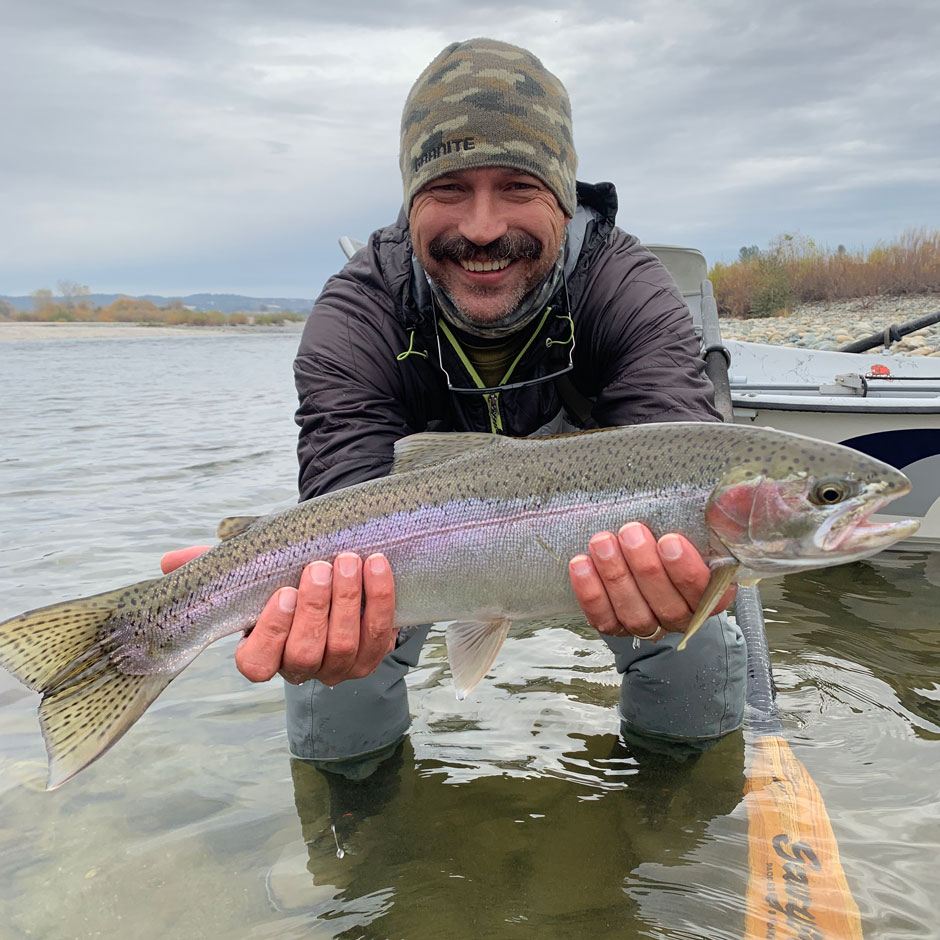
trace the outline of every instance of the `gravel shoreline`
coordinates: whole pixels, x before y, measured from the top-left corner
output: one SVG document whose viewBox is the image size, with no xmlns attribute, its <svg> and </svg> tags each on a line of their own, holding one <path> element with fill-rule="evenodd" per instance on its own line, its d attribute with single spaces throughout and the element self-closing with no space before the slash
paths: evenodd
<svg viewBox="0 0 940 940">
<path fill-rule="evenodd" d="M 212 335 L 292 333 L 299 335 L 303 327 L 302 323 L 287 323 L 282 326 L 223 326 L 217 327 L 195 326 L 150 326 L 136 323 L 81 322 L 44 322 L 0 321 L 0 341 L 44 341 L 113 338 L 159 338 L 175 336 Z"/>
<path fill-rule="evenodd" d="M 940 294 L 925 294 L 912 296 L 863 298 L 836 302 L 807 304 L 799 307 L 789 316 L 745 320 L 722 317 L 720 323 L 722 338 L 779 345 L 832 350 L 853 341 L 884 330 L 887 326 L 900 324 L 940 310 Z M 940 357 L 940 323 L 907 335 L 892 346 L 889 352 L 908 355 Z"/>
</svg>

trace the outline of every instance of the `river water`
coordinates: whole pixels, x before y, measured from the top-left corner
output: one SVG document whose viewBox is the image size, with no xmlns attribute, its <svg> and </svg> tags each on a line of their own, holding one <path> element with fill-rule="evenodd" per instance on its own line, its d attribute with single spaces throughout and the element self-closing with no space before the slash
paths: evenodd
<svg viewBox="0 0 940 940">
<path fill-rule="evenodd" d="M 34 711 L 39 697 L 0 672 L 0 938 L 408 938 L 741 938 L 747 866 L 743 735 L 733 735 L 695 761 L 651 755 L 619 743 L 614 710 L 620 688 L 607 648 L 588 627 L 573 623 L 536 626 L 510 637 L 489 678 L 462 704 L 454 700 L 441 636 L 433 634 L 410 681 L 413 730 L 401 750 L 364 784 L 328 778 L 287 757 L 280 684 L 249 685 L 232 666 L 233 637 L 209 648 L 170 687 L 112 751 L 58 791 L 44 793 L 45 755 Z M 284 506 L 295 497 L 292 361 L 297 335 L 261 334 L 0 343 L 0 619 L 40 605 L 153 577 L 165 549 L 212 541 L 217 519 Z M 787 739 L 821 791 L 868 939 L 940 937 L 935 867 L 940 843 L 937 769 L 940 758 L 940 554 L 886 553 L 873 560 L 761 584 Z"/>
</svg>

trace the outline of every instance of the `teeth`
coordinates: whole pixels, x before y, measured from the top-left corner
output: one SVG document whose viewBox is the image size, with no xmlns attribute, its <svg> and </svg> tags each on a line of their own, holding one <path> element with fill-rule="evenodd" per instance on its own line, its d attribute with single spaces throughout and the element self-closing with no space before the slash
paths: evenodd
<svg viewBox="0 0 940 940">
<path fill-rule="evenodd" d="M 507 267 L 510 263 L 510 259 L 502 259 L 495 261 L 488 261 L 484 262 L 476 261 L 461 261 L 460 263 L 465 270 L 473 272 L 487 272 L 501 270 Z"/>
</svg>

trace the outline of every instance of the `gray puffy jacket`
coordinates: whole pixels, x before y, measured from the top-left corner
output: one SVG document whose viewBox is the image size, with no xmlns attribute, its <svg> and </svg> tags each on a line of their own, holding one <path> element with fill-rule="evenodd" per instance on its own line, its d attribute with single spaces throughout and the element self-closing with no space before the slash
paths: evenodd
<svg viewBox="0 0 940 940">
<path fill-rule="evenodd" d="M 327 282 L 305 326 L 294 367 L 298 397 L 300 493 L 302 499 L 388 473 L 396 439 L 425 430 L 477 430 L 525 437 L 549 423 L 563 407 L 557 383 L 552 381 L 484 396 L 450 393 L 442 365 L 453 385 L 473 387 L 474 381 L 448 342 L 438 344 L 427 285 L 413 260 L 408 222 L 402 215 L 395 224 L 377 231 L 347 265 Z M 578 184 L 579 209 L 569 227 L 566 269 L 570 319 L 566 315 L 564 296 L 558 296 L 513 371 L 511 384 L 556 373 L 572 361 L 570 377 L 579 394 L 593 402 L 592 423 L 600 427 L 661 421 L 718 420 L 687 307 L 664 266 L 635 239 L 614 226 L 617 197 L 612 184 Z"/>
</svg>

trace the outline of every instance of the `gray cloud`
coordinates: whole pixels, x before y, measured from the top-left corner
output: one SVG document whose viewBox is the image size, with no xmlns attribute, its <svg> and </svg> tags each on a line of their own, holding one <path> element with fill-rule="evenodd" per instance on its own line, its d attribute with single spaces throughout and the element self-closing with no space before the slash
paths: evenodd
<svg viewBox="0 0 940 940">
<path fill-rule="evenodd" d="M 0 81 L 13 92 L 0 98 L 0 180 L 5 220 L 0 237 L 0 293 L 21 293 L 67 277 L 103 290 L 182 292 L 192 289 L 312 295 L 341 260 L 335 239 L 344 232 L 362 236 L 393 218 L 398 209 L 397 136 L 401 104 L 414 77 L 446 42 L 486 33 L 530 47 L 566 82 L 572 97 L 582 178 L 614 180 L 621 194 L 621 224 L 646 240 L 694 243 L 712 260 L 732 258 L 742 244 L 764 244 L 781 231 L 799 231 L 830 244 L 868 245 L 915 225 L 935 226 L 940 194 L 937 148 L 940 143 L 940 22 L 932 3 L 907 0 L 893 5 L 825 0 L 774 5 L 736 0 L 621 5 L 616 13 L 598 0 L 562 6 L 484 4 L 447 13 L 427 2 L 342 5 L 285 0 L 195 3 L 44 0 L 8 12 L 0 42 Z"/>
</svg>

